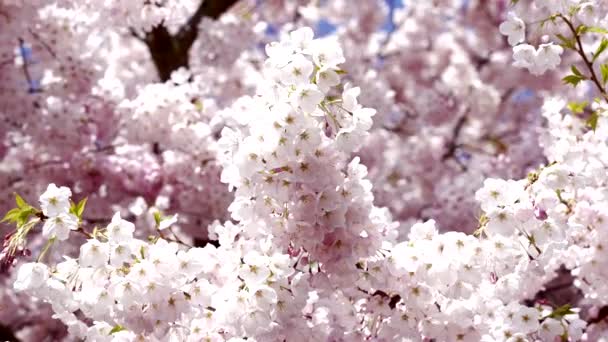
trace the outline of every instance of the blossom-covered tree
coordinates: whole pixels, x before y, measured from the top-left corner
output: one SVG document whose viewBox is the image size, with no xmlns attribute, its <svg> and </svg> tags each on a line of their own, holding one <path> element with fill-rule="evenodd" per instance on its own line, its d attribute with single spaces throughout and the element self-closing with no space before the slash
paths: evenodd
<svg viewBox="0 0 608 342">
<path fill-rule="evenodd" d="M 307 2 L 271 1 L 148 1 L 126 5 L 109 2 L 27 2 L 3 0 L 0 11 L 9 29 L 0 35 L 5 47 L 0 115 L 4 116 L 1 174 L 5 182 L 7 221 L 12 224 L 0 256 L 15 291 L 7 290 L 2 301 L 23 311 L 1 321 L 16 328 L 6 336 L 30 340 L 38 334 L 92 340 L 225 340 L 292 341 L 427 340 L 448 341 L 599 340 L 603 338 L 607 304 L 603 262 L 606 167 L 606 105 L 608 9 L 602 1 L 439 1 L 431 2 L 363 1 L 356 6 L 344 1 Z M 26 311 L 48 302 L 56 320 L 47 321 Z M 9 211 L 9 196 L 17 191 L 17 207 Z M 555 297 L 564 288 L 573 294 Z"/>
</svg>

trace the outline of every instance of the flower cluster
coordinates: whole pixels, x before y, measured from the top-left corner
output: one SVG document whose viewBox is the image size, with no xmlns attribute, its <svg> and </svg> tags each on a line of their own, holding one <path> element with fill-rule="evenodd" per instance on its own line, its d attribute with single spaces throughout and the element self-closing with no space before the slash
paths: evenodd
<svg viewBox="0 0 608 342">
<path fill-rule="evenodd" d="M 134 226 L 116 215 L 105 229 L 95 230 L 81 247 L 78 258 L 70 258 L 50 268 L 41 262 L 21 265 L 14 288 L 51 303 L 55 312 L 73 335 L 90 340 L 297 340 L 398 340 L 405 336 L 413 340 L 481 341 L 576 340 L 583 338 L 586 324 L 573 307 L 540 300 L 525 305 L 564 267 L 572 272 L 588 303 L 601 305 L 608 301 L 608 294 L 602 277 L 606 178 L 603 174 L 607 152 L 608 122 L 600 115 L 595 130 L 586 129 L 576 117 L 564 116 L 565 101 L 549 100 L 542 110 L 550 125 L 540 141 L 551 162 L 522 180 L 487 179 L 475 195 L 483 211 L 475 236 L 456 232 L 440 233 L 432 220 L 412 226 L 406 239 L 400 239 L 387 211 L 374 206 L 366 168 L 349 155 L 359 147 L 358 139 L 366 135 L 374 111 L 358 104 L 359 89 L 340 82 L 342 51 L 330 41 L 314 38 L 306 27 L 267 47 L 269 58 L 266 63 L 267 82 L 260 84 L 258 96 L 242 98 L 235 106 L 235 127 L 224 129 L 219 143 L 223 181 L 237 190 L 229 211 L 236 222 L 212 225 L 209 232 L 219 245 L 192 248 L 158 237 L 145 241 L 133 238 Z M 69 191 L 51 185 L 40 201 L 45 216 L 59 215 L 69 208 Z"/>
<path fill-rule="evenodd" d="M 269 340 L 293 338 L 295 329 L 305 341 L 312 333 L 323 339 L 360 330 L 354 317 L 333 314 L 333 307 L 339 303 L 346 314 L 358 311 L 349 297 L 359 292 L 354 285 L 361 272 L 360 261 L 377 255 L 385 242 L 394 239 L 394 227 L 386 212 L 372 206 L 371 185 L 365 178 L 366 170 L 357 159 L 347 162 L 348 154 L 358 147 L 361 138 L 370 127 L 373 110 L 362 107 L 356 100 L 359 90 L 340 83 L 338 64 L 343 61 L 340 48 L 331 41 L 313 40 L 311 29 L 300 29 L 279 43 L 267 46 L 270 57 L 267 63 L 269 83 L 261 85 L 260 97 L 248 98 L 249 110 L 242 118 L 243 127 L 224 130 L 220 144 L 223 148 L 224 180 L 238 190 L 230 211 L 238 224 L 215 225 L 211 229 L 221 246 L 186 249 L 162 239 L 146 242 L 133 238 L 133 225 L 116 216 L 106 229 L 93 232 L 92 238 L 82 245 L 78 259 L 67 259 L 50 270 L 40 263 L 24 265 L 18 273 L 16 289 L 25 291 L 52 304 L 55 312 L 75 336 L 95 340 L 102 338 L 153 338 L 164 339 L 238 338 Z M 97 324 L 88 325 L 75 315 L 76 310 Z"/>
<path fill-rule="evenodd" d="M 591 48 L 597 49 L 602 40 L 592 34 L 604 32 L 599 28 L 604 26 L 607 19 L 608 9 L 603 1 L 588 0 L 543 1 L 513 1 L 513 7 L 506 21 L 500 25 L 500 32 L 508 37 L 508 41 L 513 47 L 514 66 L 528 69 L 533 75 L 541 75 L 548 71 L 556 68 L 561 63 L 561 56 L 565 49 L 573 50 L 581 54 L 585 54 L 584 48 Z M 591 57 L 594 62 L 604 50 L 596 50 Z M 537 48 L 527 42 L 541 41 Z M 585 33 L 592 33 L 591 37 Z"/>
<path fill-rule="evenodd" d="M 62 241 L 68 239 L 70 231 L 78 229 L 78 217 L 70 212 L 71 203 L 70 202 L 71 192 L 69 188 L 63 187 L 58 187 L 54 184 L 50 184 L 45 193 L 40 196 L 40 204 L 43 214 L 47 217 L 43 226 L 42 235 L 48 239 L 56 239 Z"/>
<path fill-rule="evenodd" d="M 584 73 L 575 66 L 564 81 L 575 85 L 589 79 L 605 97 L 605 41 L 599 38 L 605 23 L 605 5 L 599 1 L 516 1 L 500 29 L 513 49 L 486 27 L 504 16 L 504 2 L 419 2 L 403 9 L 387 8 L 384 2 L 363 1 L 357 7 L 335 0 L 299 8 L 288 3 L 255 3 L 256 12 L 242 15 L 266 21 L 308 23 L 322 14 L 341 26 L 334 36 L 315 40 L 310 27 L 284 33 L 290 24 L 280 29 L 280 41 L 266 45 L 267 62 L 260 62 L 257 50 L 246 52 L 226 40 L 257 39 L 256 34 L 276 28 L 264 21 L 252 31 L 233 15 L 224 22 L 208 23 L 200 46 L 203 61 L 193 58 L 190 70 L 178 69 L 167 82 L 135 87 L 118 79 L 135 78 L 116 61 L 129 56 L 91 56 L 85 53 L 75 62 L 64 48 L 54 64 L 60 76 L 45 74 L 45 91 L 32 106 L 44 115 L 20 122 L 32 131 L 6 134 L 18 147 L 9 149 L 0 171 L 17 173 L 29 158 L 51 164 L 50 180 L 71 186 L 76 196 L 90 191 L 93 212 L 82 218 L 82 205 L 70 202 L 71 190 L 51 184 L 40 198 L 40 211 L 17 198 L 18 207 L 6 217 L 18 227 L 8 235 L 0 258 L 12 267 L 16 254 L 39 253 L 33 231 L 41 221 L 44 246 L 37 261 L 20 265 L 12 288 L 48 303 L 72 337 L 94 341 L 307 341 L 312 340 L 513 341 L 598 340 L 604 328 L 599 324 L 608 301 L 605 265 L 607 128 L 606 108 L 596 103 L 546 100 L 540 118 L 535 111 L 543 90 L 555 88 L 554 71 L 570 49 L 583 58 Z M 112 2 L 104 2 L 102 11 L 143 39 L 138 30 L 175 29 L 195 7 L 193 1 L 150 1 L 113 12 Z M 65 34 L 88 42 L 83 27 L 100 18 L 94 16 L 81 26 L 67 19 L 74 13 L 92 13 L 97 2 L 45 4 L 0 0 L 0 21 L 6 8 L 39 7 L 43 24 L 68 23 Z M 565 274 L 572 277 L 582 299 L 545 297 L 551 283 Z M 516 65 L 544 79 L 534 82 L 526 71 L 506 73 L 501 67 L 512 51 Z M 71 129 L 53 127 L 64 112 L 82 114 Z M 476 234 L 440 231 L 470 229 L 468 213 L 481 208 Z M 22 44 L 20 67 L 30 67 L 32 48 Z M 82 155 L 66 154 L 61 142 L 83 145 Z M 196 239 L 180 239 L 170 227 L 177 223 Z M 376 32 L 388 11 L 394 32 Z M 234 198 L 228 210 L 233 221 L 215 222 L 205 231 L 208 221 L 225 218 L 225 207 Z M 106 42 L 122 39 L 105 27 L 100 34 Z M 257 95 L 241 97 L 228 108 L 221 108 L 256 85 Z M 69 236 L 72 229 L 88 238 L 83 244 Z M 46 136 L 53 138 L 43 153 L 35 153 Z M 74 76 L 64 66 L 86 71 L 87 78 Z M 54 31 L 37 36 L 42 41 L 63 35 Z M 180 212 L 179 217 L 163 217 L 158 209 Z M 108 63 L 107 74 L 95 82 L 95 74 Z M 117 115 L 121 120 L 105 120 L 94 114 Z M 586 99 L 590 95 L 583 90 L 572 93 Z M 107 221 L 108 210 L 121 211 Z M 18 109 L 18 98 L 5 101 Z M 540 135 L 541 146 L 530 145 Z M 13 81 L 15 72 L 1 76 Z"/>
</svg>

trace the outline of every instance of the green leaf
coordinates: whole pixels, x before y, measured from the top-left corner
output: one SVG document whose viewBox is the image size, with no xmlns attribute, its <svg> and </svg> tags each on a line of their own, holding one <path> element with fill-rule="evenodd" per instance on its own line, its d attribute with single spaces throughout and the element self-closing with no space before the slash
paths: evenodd
<svg viewBox="0 0 608 342">
<path fill-rule="evenodd" d="M 597 33 L 604 34 L 608 34 L 608 29 L 603 28 L 599 27 L 589 27 L 587 30 L 587 32 Z"/>
<path fill-rule="evenodd" d="M 560 319 L 569 314 L 573 314 L 575 312 L 571 310 L 571 306 L 570 304 L 566 304 L 553 310 L 553 312 L 546 317 L 548 317 L 556 319 Z"/>
<path fill-rule="evenodd" d="M 76 215 L 80 218 L 81 218 L 88 199 L 88 197 L 85 197 L 85 198 L 78 202 L 78 203 L 76 206 Z"/>
<path fill-rule="evenodd" d="M 17 218 L 18 218 L 21 211 L 19 208 L 13 208 L 6 213 L 4 217 L 0 222 L 5 222 L 7 221 L 12 222 L 16 222 Z"/>
<path fill-rule="evenodd" d="M 27 203 L 19 194 L 15 193 L 15 200 L 18 207 L 19 208 L 29 207 L 29 205 Z"/>
<path fill-rule="evenodd" d="M 600 64 L 600 69 L 602 76 L 602 81 L 605 85 L 608 80 L 608 64 L 602 64 L 601 66 Z"/>
<path fill-rule="evenodd" d="M 585 77 L 583 77 L 576 75 L 568 75 L 562 79 L 563 82 L 567 84 L 572 84 L 575 88 L 581 81 L 585 80 Z"/>
<path fill-rule="evenodd" d="M 71 204 L 69 212 L 74 215 L 81 219 L 88 199 L 86 197 L 77 203 L 71 202 Z"/>
<path fill-rule="evenodd" d="M 153 213 L 154 217 L 156 224 L 157 229 L 160 225 L 161 220 L 162 222 L 162 217 L 160 212 L 158 211 L 157 210 L 154 214 Z"/>
<path fill-rule="evenodd" d="M 111 335 L 118 332 L 126 330 L 126 328 L 124 328 L 124 327 L 120 325 L 116 325 L 110 332 L 109 335 Z"/>
<path fill-rule="evenodd" d="M 36 211 L 37 210 L 31 207 L 29 207 L 21 209 L 16 222 L 18 226 L 22 226 L 26 224 L 28 221 L 31 215 L 35 214 Z"/>
<path fill-rule="evenodd" d="M 579 5 L 575 5 L 570 7 L 568 12 L 571 17 L 573 16 L 580 10 L 581 6 Z"/>
<path fill-rule="evenodd" d="M 572 50 L 576 50 L 576 47 L 574 38 L 567 38 L 561 34 L 556 34 L 556 36 L 561 42 L 561 46 Z"/>
<path fill-rule="evenodd" d="M 594 63 L 601 54 L 603 52 L 608 48 L 608 39 L 604 38 L 602 38 L 602 40 L 600 44 L 596 50 L 593 54 L 593 57 L 591 63 Z"/>
<path fill-rule="evenodd" d="M 580 102 L 572 101 L 573 102 L 569 102 L 567 106 L 568 109 L 575 114 L 579 114 L 584 112 L 585 107 L 588 105 L 588 101 L 584 101 Z"/>
<path fill-rule="evenodd" d="M 591 116 L 586 120 L 586 125 L 595 131 L 596 130 L 599 116 L 598 112 L 593 112 Z"/>
<path fill-rule="evenodd" d="M 202 112 L 204 108 L 203 102 L 199 99 L 197 99 L 194 103 L 195 108 L 198 112 Z"/>
<path fill-rule="evenodd" d="M 579 25 L 576 30 L 577 36 L 579 36 L 587 32 L 588 32 L 589 29 L 590 28 L 584 25 Z"/>
<path fill-rule="evenodd" d="M 572 64 L 571 69 L 574 75 L 584 78 L 586 77 L 576 68 L 577 67 L 573 65 Z"/>
</svg>

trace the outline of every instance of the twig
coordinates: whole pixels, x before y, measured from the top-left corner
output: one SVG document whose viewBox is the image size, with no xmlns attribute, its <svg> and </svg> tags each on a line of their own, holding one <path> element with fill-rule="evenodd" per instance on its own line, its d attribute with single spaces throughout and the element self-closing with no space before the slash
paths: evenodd
<svg viewBox="0 0 608 342">
<path fill-rule="evenodd" d="M 51 47 L 44 41 L 42 39 L 37 33 L 30 28 L 27 29 L 34 38 L 36 40 L 46 49 L 53 58 L 57 59 L 57 55 Z"/>
<path fill-rule="evenodd" d="M 453 157 L 455 152 L 458 147 L 458 140 L 462 130 L 467 120 L 468 109 L 467 112 L 458 119 L 455 125 L 452 130 L 452 137 L 447 146 L 447 150 L 441 157 L 442 161 L 446 160 Z"/>
<path fill-rule="evenodd" d="M 202 0 L 201 3 L 194 14 L 189 19 L 187 23 L 181 27 L 177 35 L 177 37 L 184 48 L 189 49 L 198 36 L 198 26 L 204 17 L 208 17 L 214 20 L 216 20 L 234 4 L 239 0 Z"/>
<path fill-rule="evenodd" d="M 593 63 L 588 59 L 585 53 L 580 36 L 577 31 L 572 22 L 565 17 L 559 13 L 559 17 L 566 23 L 570 30 L 573 34 L 578 46 L 577 53 L 581 56 L 586 66 L 589 70 L 591 75 L 591 79 L 600 92 L 603 97 L 608 101 L 608 95 L 606 91 L 600 82 L 597 76 L 593 67 Z"/>
</svg>

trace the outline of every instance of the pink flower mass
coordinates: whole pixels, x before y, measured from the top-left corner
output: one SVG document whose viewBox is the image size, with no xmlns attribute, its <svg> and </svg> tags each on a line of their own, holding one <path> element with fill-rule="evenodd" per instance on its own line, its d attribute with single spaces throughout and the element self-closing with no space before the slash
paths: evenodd
<svg viewBox="0 0 608 342">
<path fill-rule="evenodd" d="M 433 342 L 608 341 L 608 2 L 600 0 L 358 0 L 158 0 L 132 1 L 0 0 L 0 211 L 6 213 L 0 225 L 0 341 L 280 341 L 408 341 Z"/>
</svg>

